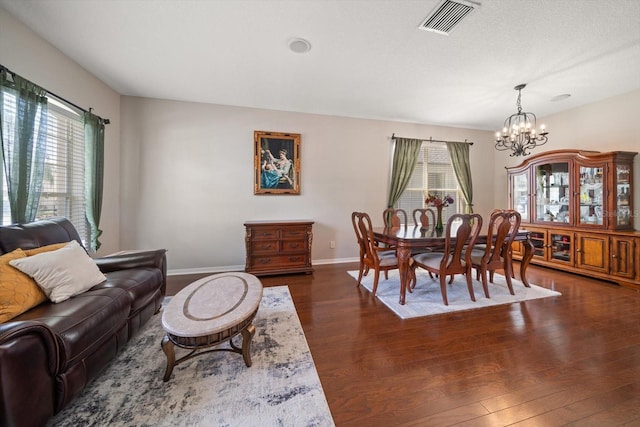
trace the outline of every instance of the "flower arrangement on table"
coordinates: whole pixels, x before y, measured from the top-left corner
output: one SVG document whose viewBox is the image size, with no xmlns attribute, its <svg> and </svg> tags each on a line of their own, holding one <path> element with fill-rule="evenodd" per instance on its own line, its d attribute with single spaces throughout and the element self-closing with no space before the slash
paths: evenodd
<svg viewBox="0 0 640 427">
<path fill-rule="evenodd" d="M 442 232 L 443 228 L 442 213 L 442 209 L 454 203 L 453 196 L 447 195 L 442 198 L 436 195 L 427 194 L 429 195 L 425 200 L 426 205 L 435 206 L 437 210 L 437 217 L 436 224 L 435 228 L 436 232 Z"/>
<path fill-rule="evenodd" d="M 440 196 L 428 194 L 428 196 L 425 201 L 426 204 L 429 205 L 437 207 L 448 207 L 449 205 L 454 203 L 454 200 L 452 196 L 448 195 L 447 195 L 442 198 L 438 197 Z"/>
</svg>

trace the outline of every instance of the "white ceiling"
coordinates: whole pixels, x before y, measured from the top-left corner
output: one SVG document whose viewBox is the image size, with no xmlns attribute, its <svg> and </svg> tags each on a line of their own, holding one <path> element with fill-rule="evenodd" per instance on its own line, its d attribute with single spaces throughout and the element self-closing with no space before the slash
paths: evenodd
<svg viewBox="0 0 640 427">
<path fill-rule="evenodd" d="M 72 59 L 121 94 L 126 95 L 343 116 L 413 122 L 493 130 L 500 128 L 505 118 L 516 111 L 517 92 L 512 88 L 519 83 L 528 83 L 522 94 L 522 108 L 540 117 L 640 88 L 640 0 L 479 0 L 482 4 L 447 37 L 418 29 L 419 25 L 441 0 L 111 0 L 0 0 L 0 5 Z M 287 48 L 290 38 L 306 38 L 313 46 L 308 54 L 295 54 Z M 572 97 L 562 101 L 551 101 L 555 96 L 567 93 Z"/>
</svg>

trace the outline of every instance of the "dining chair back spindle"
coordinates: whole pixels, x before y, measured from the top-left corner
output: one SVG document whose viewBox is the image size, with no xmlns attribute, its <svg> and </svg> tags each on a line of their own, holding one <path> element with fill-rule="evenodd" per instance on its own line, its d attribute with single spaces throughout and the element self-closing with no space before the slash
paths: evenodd
<svg viewBox="0 0 640 427">
<path fill-rule="evenodd" d="M 438 275 L 439 279 L 443 303 L 448 306 L 446 283 L 446 277 L 451 276 L 449 283 L 453 283 L 454 275 L 459 274 L 465 275 L 468 289 L 471 300 L 475 302 L 471 273 L 471 253 L 482 227 L 482 217 L 478 214 L 454 214 L 448 219 L 445 229 L 445 240 L 442 252 L 429 252 L 413 255 L 413 270 L 412 277 L 415 281 L 415 270 L 419 267 Z M 452 226 L 456 221 L 460 223 L 452 237 Z"/>
<path fill-rule="evenodd" d="M 386 227 L 399 227 L 402 225 L 407 225 L 408 221 L 408 217 L 406 211 L 402 209 L 388 208 L 383 211 L 383 222 Z"/>
<path fill-rule="evenodd" d="M 412 214 L 415 226 L 419 226 L 423 228 L 428 228 L 432 225 L 436 224 L 436 213 L 433 209 L 427 208 L 418 208 L 413 210 L 413 214 Z"/>
</svg>

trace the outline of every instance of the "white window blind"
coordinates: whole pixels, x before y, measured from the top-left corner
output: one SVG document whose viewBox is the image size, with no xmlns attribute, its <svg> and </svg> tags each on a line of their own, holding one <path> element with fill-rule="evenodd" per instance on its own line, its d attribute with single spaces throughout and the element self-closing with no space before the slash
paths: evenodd
<svg viewBox="0 0 640 427">
<path fill-rule="evenodd" d="M 410 224 L 414 223 L 411 216 L 414 209 L 427 207 L 424 202 L 428 194 L 436 195 L 442 198 L 448 194 L 454 199 L 454 203 L 443 209 L 443 220 L 445 224 L 450 215 L 463 211 L 461 204 L 462 200 L 449 155 L 446 146 L 425 141 L 422 145 L 417 163 L 408 185 L 394 207 L 403 209 L 408 213 Z"/>
<path fill-rule="evenodd" d="M 88 241 L 88 227 L 85 216 L 84 173 L 85 155 L 84 148 L 84 128 L 83 117 L 70 106 L 52 97 L 48 97 L 48 114 L 46 136 L 46 152 L 42 188 L 36 219 L 41 219 L 57 216 L 62 216 L 68 218 L 76 228 L 84 243 Z M 5 92 L 4 103 L 2 107 L 2 125 L 8 129 L 14 126 L 16 111 L 15 99 Z M 11 224 L 11 219 L 6 180 L 3 168 L 0 179 L 2 180 L 2 224 Z M 13 135 L 10 131 L 4 135 Z"/>
</svg>

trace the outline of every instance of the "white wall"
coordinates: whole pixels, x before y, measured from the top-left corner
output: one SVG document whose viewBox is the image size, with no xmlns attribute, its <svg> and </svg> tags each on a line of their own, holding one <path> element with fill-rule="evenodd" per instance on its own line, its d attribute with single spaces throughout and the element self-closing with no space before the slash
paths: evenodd
<svg viewBox="0 0 640 427">
<path fill-rule="evenodd" d="M 121 106 L 122 122 L 122 228 L 121 241 L 123 247 L 166 247 L 169 251 L 169 268 L 174 271 L 200 271 L 212 268 L 243 268 L 245 260 L 244 222 L 250 220 L 277 219 L 310 219 L 315 221 L 312 258 L 317 263 L 356 258 L 357 249 L 350 219 L 351 212 L 356 210 L 369 212 L 375 224 L 382 225 L 382 211 L 386 206 L 389 175 L 392 134 L 409 137 L 475 141 L 470 154 L 477 212 L 488 213 L 493 206 L 493 183 L 482 178 L 491 167 L 493 158 L 490 132 L 393 122 L 347 118 L 131 97 L 123 97 Z M 253 195 L 253 134 L 254 130 L 301 133 L 301 195 Z M 330 249 L 329 241 L 336 241 L 336 249 Z"/>
<path fill-rule="evenodd" d="M 7 13 L 4 9 L 0 8 L 0 63 L 14 72 L 42 87 L 86 109 L 93 108 L 93 112 L 101 117 L 110 119 L 111 124 L 107 126 L 105 134 L 105 160 L 104 193 L 101 227 L 103 234 L 100 239 L 103 245 L 98 254 L 105 254 L 119 250 L 120 212 L 120 95 L 81 67 Z"/>
</svg>

